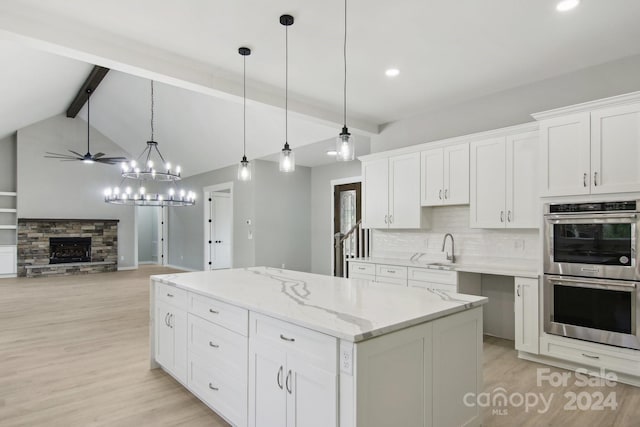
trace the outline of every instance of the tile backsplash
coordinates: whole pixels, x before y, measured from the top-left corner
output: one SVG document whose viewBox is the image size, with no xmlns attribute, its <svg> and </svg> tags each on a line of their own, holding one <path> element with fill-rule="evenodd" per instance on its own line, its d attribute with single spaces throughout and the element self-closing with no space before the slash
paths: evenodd
<svg viewBox="0 0 640 427">
<path fill-rule="evenodd" d="M 431 228 L 423 230 L 373 230 L 371 255 L 375 257 L 409 259 L 414 253 L 424 253 L 428 257 L 440 258 L 444 256 L 441 250 L 443 238 L 446 233 L 451 233 L 455 240 L 455 252 L 457 257 L 469 258 L 473 257 L 512 258 L 524 261 L 534 261 L 540 258 L 539 229 L 473 229 L 469 227 L 469 206 L 431 207 Z"/>
</svg>

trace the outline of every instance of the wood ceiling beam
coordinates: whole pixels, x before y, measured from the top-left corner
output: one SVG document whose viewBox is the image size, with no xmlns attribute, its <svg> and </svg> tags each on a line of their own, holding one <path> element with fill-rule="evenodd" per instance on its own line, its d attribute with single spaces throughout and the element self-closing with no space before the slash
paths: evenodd
<svg viewBox="0 0 640 427">
<path fill-rule="evenodd" d="M 87 78 L 83 84 L 66 112 L 66 116 L 70 118 L 75 118 L 86 102 L 88 98 L 87 90 L 89 90 L 93 93 L 106 75 L 111 69 L 95 65 Z"/>
</svg>

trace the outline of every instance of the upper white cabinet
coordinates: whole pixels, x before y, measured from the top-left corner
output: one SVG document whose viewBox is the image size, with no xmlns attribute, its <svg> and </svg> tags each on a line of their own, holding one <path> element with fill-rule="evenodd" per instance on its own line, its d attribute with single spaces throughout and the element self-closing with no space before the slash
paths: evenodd
<svg viewBox="0 0 640 427">
<path fill-rule="evenodd" d="M 469 204 L 469 144 L 461 144 L 428 150 L 421 153 L 421 206 L 431 206 L 465 204 Z"/>
<path fill-rule="evenodd" d="M 470 227 L 475 228 L 538 228 L 537 189 L 537 149 L 538 135 L 536 131 L 513 135 L 501 136 L 471 143 L 470 147 L 471 155 L 470 168 L 471 172 L 470 187 Z"/>
<path fill-rule="evenodd" d="M 362 163 L 363 191 L 363 228 L 420 228 L 422 218 L 420 200 L 420 153 L 410 153 L 386 158 L 364 161 Z"/>
<path fill-rule="evenodd" d="M 611 101 L 599 101 L 589 108 L 591 104 L 584 104 L 575 108 L 583 111 L 571 113 L 571 107 L 559 112 L 541 113 L 535 117 L 541 118 L 541 192 L 542 196 L 561 196 L 640 191 L 640 103 L 602 107 L 608 102 L 615 103 L 615 99 Z"/>
</svg>

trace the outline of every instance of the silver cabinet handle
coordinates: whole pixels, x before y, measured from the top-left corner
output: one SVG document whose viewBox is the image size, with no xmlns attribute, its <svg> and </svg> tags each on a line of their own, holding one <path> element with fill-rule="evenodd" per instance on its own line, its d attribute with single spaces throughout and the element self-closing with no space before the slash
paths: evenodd
<svg viewBox="0 0 640 427">
<path fill-rule="evenodd" d="M 173 294 L 167 293 L 167 297 L 173 298 L 175 296 Z"/>
<path fill-rule="evenodd" d="M 387 273 L 394 274 L 397 272 L 394 270 L 387 270 Z"/>
<path fill-rule="evenodd" d="M 209 309 L 209 312 L 213 314 L 219 314 L 219 311 L 213 310 L 214 309 Z"/>
<path fill-rule="evenodd" d="M 175 315 L 171 314 L 169 316 L 169 327 L 173 329 L 173 324 L 172 320 L 174 316 Z"/>
<path fill-rule="evenodd" d="M 393 215 L 389 215 L 389 224 L 392 224 L 393 222 Z"/>
<path fill-rule="evenodd" d="M 211 341 L 209 341 L 209 346 L 213 348 L 219 348 L 219 345 L 217 344 L 215 344 Z"/>
<path fill-rule="evenodd" d="M 597 180 L 598 172 L 596 172 L 598 171 L 594 172 L 594 186 L 597 186 L 598 185 Z"/>
<path fill-rule="evenodd" d="M 442 189 L 440 189 L 439 192 L 439 199 L 442 200 Z"/>
<path fill-rule="evenodd" d="M 387 223 L 388 225 L 388 215 L 385 215 L 384 221 L 386 225 Z"/>
<path fill-rule="evenodd" d="M 277 383 L 278 387 L 282 390 L 283 389 L 282 378 L 283 370 L 283 366 L 280 366 L 277 376 Z"/>
<path fill-rule="evenodd" d="M 600 357 L 599 356 L 591 355 L 583 353 L 582 352 L 582 356 L 592 359 L 600 359 Z"/>
<path fill-rule="evenodd" d="M 166 326 L 170 326 L 169 323 L 168 318 L 170 314 L 171 313 L 166 312 L 168 313 L 165 316 L 165 324 Z"/>
<path fill-rule="evenodd" d="M 211 382 L 208 384 L 210 389 L 214 391 L 218 391 L 219 389 L 218 387 L 214 387 Z"/>
<path fill-rule="evenodd" d="M 500 221 L 503 222 L 504 222 L 504 211 L 501 211 L 500 214 Z"/>
<path fill-rule="evenodd" d="M 518 285 L 517 288 L 517 296 L 519 297 L 521 296 L 520 289 L 521 285 Z"/>
<path fill-rule="evenodd" d="M 448 189 L 445 189 L 444 192 L 444 196 L 445 200 L 448 199 Z"/>
<path fill-rule="evenodd" d="M 289 394 L 292 394 L 292 390 L 290 386 L 290 384 L 291 370 L 289 370 L 287 374 L 286 381 L 286 387 Z"/>
<path fill-rule="evenodd" d="M 359 266 L 358 269 L 361 270 L 365 270 L 365 267 Z"/>
<path fill-rule="evenodd" d="M 510 209 L 507 214 L 507 221 L 510 222 L 511 222 L 512 218 L 512 214 Z"/>
<path fill-rule="evenodd" d="M 583 176 L 583 186 L 586 187 L 587 187 L 587 173 L 584 173 Z"/>
<path fill-rule="evenodd" d="M 286 337 L 282 334 L 280 334 L 280 338 L 283 340 L 290 342 L 295 342 L 295 338 L 290 338 Z"/>
</svg>

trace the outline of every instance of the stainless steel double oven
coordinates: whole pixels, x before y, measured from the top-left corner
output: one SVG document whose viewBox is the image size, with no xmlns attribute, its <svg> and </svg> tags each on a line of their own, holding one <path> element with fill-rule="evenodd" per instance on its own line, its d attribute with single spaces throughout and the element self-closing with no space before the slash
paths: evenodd
<svg viewBox="0 0 640 427">
<path fill-rule="evenodd" d="M 544 237 L 544 324 L 545 332 L 599 343 L 640 350 L 640 273 L 636 248 L 639 241 L 640 201 L 621 201 L 615 202 L 565 204 L 549 204 L 545 206 Z"/>
</svg>

